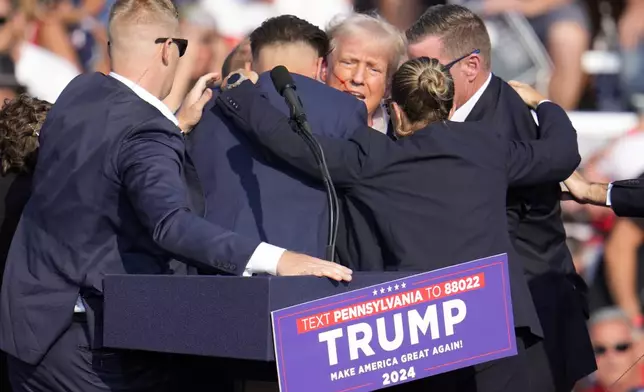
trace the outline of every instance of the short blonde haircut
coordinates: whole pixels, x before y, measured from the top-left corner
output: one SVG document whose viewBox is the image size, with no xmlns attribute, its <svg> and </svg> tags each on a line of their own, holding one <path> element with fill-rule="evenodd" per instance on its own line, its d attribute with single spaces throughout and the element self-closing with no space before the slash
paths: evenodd
<svg viewBox="0 0 644 392">
<path fill-rule="evenodd" d="M 164 24 L 178 23 L 179 16 L 176 8 L 171 0 L 117 0 L 112 6 L 110 11 L 108 33 L 110 41 L 112 40 L 113 34 L 112 28 L 114 24 L 148 25 L 157 24 L 161 25 Z"/>
<path fill-rule="evenodd" d="M 353 13 L 348 15 L 341 15 L 333 19 L 326 30 L 328 36 L 330 40 L 330 54 L 337 48 L 339 39 L 343 37 L 350 37 L 355 36 L 361 33 L 367 35 L 370 39 L 379 40 L 388 47 L 389 57 L 387 72 L 388 77 L 391 77 L 398 68 L 400 64 L 406 60 L 406 40 L 404 35 L 398 29 L 376 13 L 365 14 L 357 13 Z"/>
</svg>

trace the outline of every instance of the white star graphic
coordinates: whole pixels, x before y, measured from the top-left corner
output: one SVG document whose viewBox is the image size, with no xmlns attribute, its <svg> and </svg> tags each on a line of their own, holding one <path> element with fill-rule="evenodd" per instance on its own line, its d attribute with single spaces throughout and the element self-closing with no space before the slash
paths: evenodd
<svg viewBox="0 0 644 392">
<path fill-rule="evenodd" d="M 385 293 L 385 289 L 383 288 L 381 288 L 380 291 L 381 294 L 384 294 Z"/>
<path fill-rule="evenodd" d="M 403 282 L 401 285 L 402 288 L 404 289 L 406 287 L 406 283 Z"/>
<path fill-rule="evenodd" d="M 387 290 L 389 292 L 393 291 L 392 290 L 392 288 L 390 285 Z"/>
<path fill-rule="evenodd" d="M 397 283 L 394 287 L 395 290 L 398 290 L 399 289 L 399 285 Z"/>
<path fill-rule="evenodd" d="M 375 290 L 372 292 L 375 297 L 377 294 L 377 290 Z"/>
</svg>

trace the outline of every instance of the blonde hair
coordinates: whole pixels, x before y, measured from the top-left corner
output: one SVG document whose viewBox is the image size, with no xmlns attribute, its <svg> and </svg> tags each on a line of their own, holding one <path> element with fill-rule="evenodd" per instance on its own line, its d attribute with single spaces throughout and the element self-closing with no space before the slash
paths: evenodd
<svg viewBox="0 0 644 392">
<path fill-rule="evenodd" d="M 178 12 L 171 0 L 117 0 L 113 5 L 110 11 L 108 30 L 109 39 L 112 40 L 114 35 L 113 26 L 115 24 L 146 25 L 164 24 L 177 23 L 179 18 Z"/>
<path fill-rule="evenodd" d="M 347 15 L 341 15 L 333 19 L 327 27 L 326 32 L 330 40 L 330 54 L 338 47 L 338 40 L 342 37 L 350 37 L 361 33 L 366 34 L 370 39 L 381 41 L 388 47 L 389 57 L 387 75 L 391 76 L 406 57 L 406 48 L 407 44 L 404 34 L 391 24 L 379 15 L 375 13 L 369 14 L 354 13 Z"/>
<path fill-rule="evenodd" d="M 405 62 L 393 76 L 392 87 L 392 100 L 400 106 L 411 124 L 426 124 L 438 121 L 447 120 L 453 105 L 454 85 L 450 72 L 436 59 L 422 57 Z M 405 132 L 400 136 L 406 136 Z"/>
</svg>

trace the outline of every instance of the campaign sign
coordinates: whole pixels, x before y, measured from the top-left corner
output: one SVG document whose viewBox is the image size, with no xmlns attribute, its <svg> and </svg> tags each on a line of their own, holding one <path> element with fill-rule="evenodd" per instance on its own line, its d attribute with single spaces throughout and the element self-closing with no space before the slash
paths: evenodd
<svg viewBox="0 0 644 392">
<path fill-rule="evenodd" d="M 516 354 L 507 255 L 503 254 L 401 279 L 309 302 L 272 312 L 272 321 L 280 390 L 284 392 L 370 391 L 415 380 Z"/>
</svg>

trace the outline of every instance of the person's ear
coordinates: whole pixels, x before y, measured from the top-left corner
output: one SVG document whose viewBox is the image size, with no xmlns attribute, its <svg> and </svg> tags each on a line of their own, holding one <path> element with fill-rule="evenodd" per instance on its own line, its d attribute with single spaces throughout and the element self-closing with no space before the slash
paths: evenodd
<svg viewBox="0 0 644 392">
<path fill-rule="evenodd" d="M 480 54 L 474 54 L 470 56 L 465 60 L 464 69 L 465 73 L 469 82 L 473 82 L 481 71 L 483 64 L 483 60 Z"/>
<path fill-rule="evenodd" d="M 325 80 L 322 77 L 322 72 L 324 61 L 325 60 L 321 57 L 319 57 L 316 61 L 315 66 L 316 70 L 315 72 L 314 79 L 321 81 Z"/>
<path fill-rule="evenodd" d="M 168 66 L 170 63 L 172 55 L 172 49 L 173 51 L 172 44 L 173 46 L 172 41 L 171 39 L 167 39 L 164 43 L 162 49 L 161 57 L 164 65 Z"/>
<path fill-rule="evenodd" d="M 396 103 L 392 102 L 391 106 L 392 110 L 392 117 L 395 133 L 400 136 L 404 135 L 405 131 L 403 128 L 404 114 L 401 107 Z"/>
<path fill-rule="evenodd" d="M 321 62 L 319 75 L 320 73 L 320 80 L 325 83 L 327 83 L 329 70 L 328 60 L 323 58 Z"/>
</svg>

